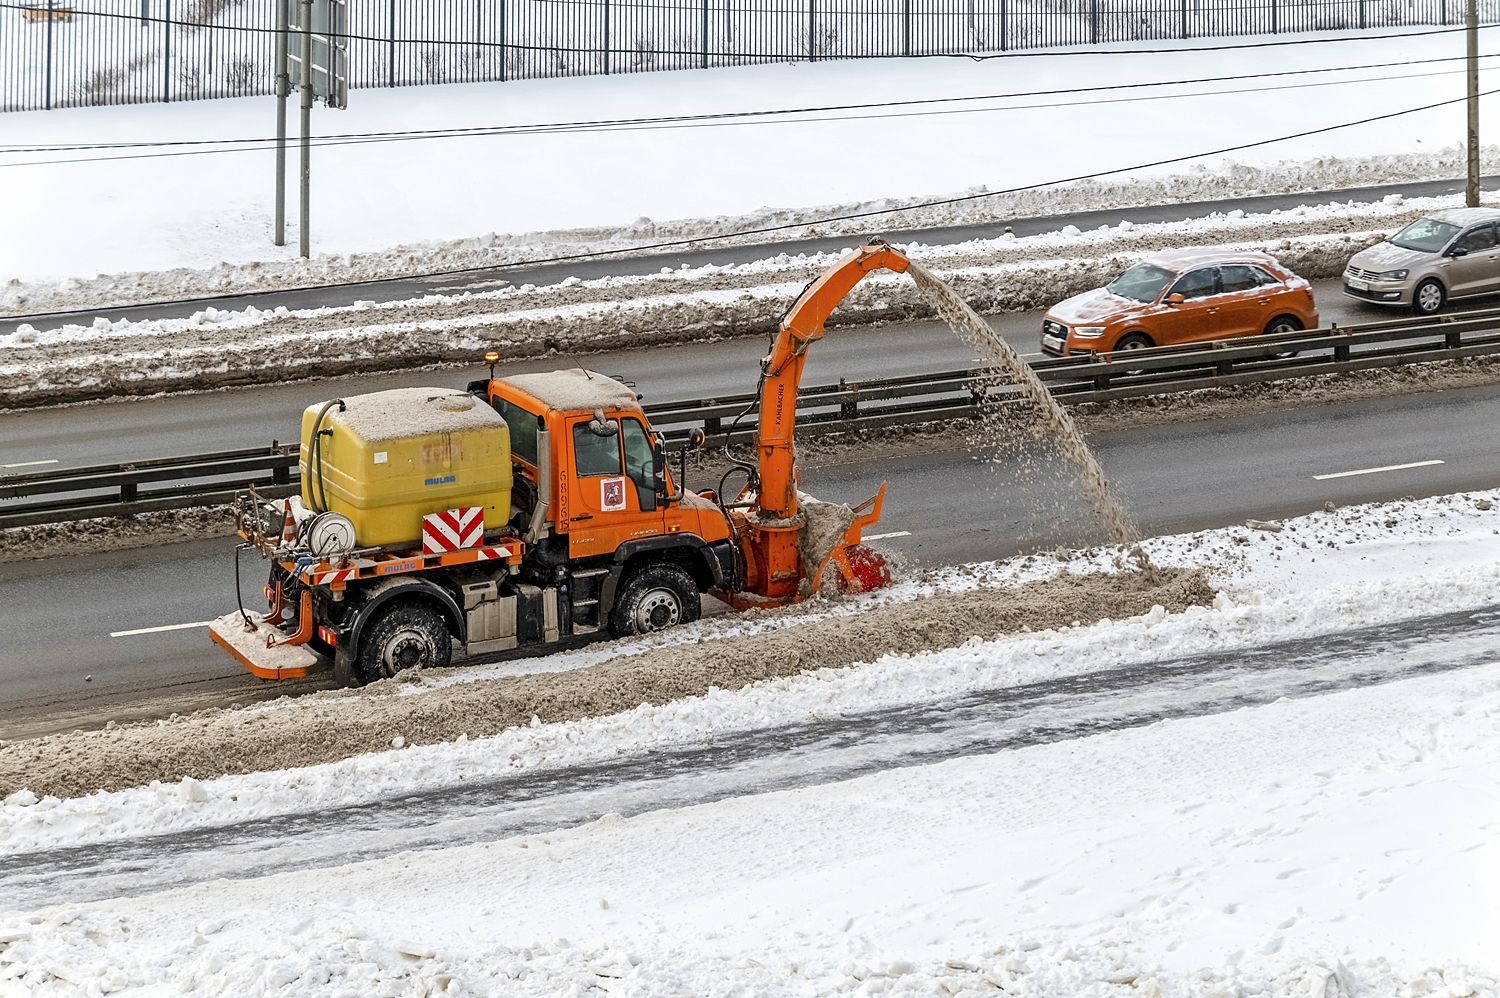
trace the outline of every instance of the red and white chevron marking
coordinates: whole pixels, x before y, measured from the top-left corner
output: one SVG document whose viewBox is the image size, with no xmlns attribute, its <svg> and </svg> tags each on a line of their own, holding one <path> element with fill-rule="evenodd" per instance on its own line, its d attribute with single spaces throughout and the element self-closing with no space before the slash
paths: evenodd
<svg viewBox="0 0 1500 998">
<path fill-rule="evenodd" d="M 424 553 L 429 554 L 448 552 L 477 547 L 482 543 L 484 530 L 483 507 L 466 507 L 423 516 L 422 524 Z"/>
<path fill-rule="evenodd" d="M 346 568 L 317 574 L 313 580 L 313 584 L 325 584 L 348 580 L 356 575 L 358 569 L 352 568 Z"/>
</svg>

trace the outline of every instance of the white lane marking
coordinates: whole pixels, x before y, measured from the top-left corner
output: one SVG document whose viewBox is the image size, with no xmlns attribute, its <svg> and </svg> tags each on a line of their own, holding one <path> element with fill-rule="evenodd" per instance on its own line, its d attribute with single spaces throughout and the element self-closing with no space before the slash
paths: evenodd
<svg viewBox="0 0 1500 998">
<path fill-rule="evenodd" d="M 8 469 L 34 466 L 55 464 L 59 463 L 59 459 L 49 459 L 15 463 L 0 465 L 0 468 Z"/>
<path fill-rule="evenodd" d="M 109 636 L 113 638 L 196 628 L 209 626 L 213 621 L 177 624 L 111 632 Z"/>
<path fill-rule="evenodd" d="M 1444 464 L 1444 460 L 1429 460 L 1417 462 L 1334 473 L 1313 476 L 1314 480 L 1324 480 L 1363 475 L 1389 471 L 1400 470 Z"/>
<path fill-rule="evenodd" d="M 867 535 L 862 537 L 862 541 L 872 541 L 899 537 L 910 536 L 910 531 L 896 531 L 892 532 L 884 533 L 873 535 Z"/>
</svg>

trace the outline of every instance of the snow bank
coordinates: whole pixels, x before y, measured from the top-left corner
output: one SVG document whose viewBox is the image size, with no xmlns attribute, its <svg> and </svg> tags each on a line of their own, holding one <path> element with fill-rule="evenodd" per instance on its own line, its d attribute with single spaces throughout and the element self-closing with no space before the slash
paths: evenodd
<svg viewBox="0 0 1500 998">
<path fill-rule="evenodd" d="M 613 278 L 425 297 L 411 301 L 306 310 L 203 310 L 186 319 L 111 322 L 107 320 L 39 332 L 27 326 L 0 338 L 0 406 L 54 402 L 449 363 L 469 363 L 489 348 L 513 358 L 763 333 L 774 328 L 789 302 L 838 255 L 820 254 L 775 257 L 740 266 L 686 268 L 643 277 Z M 948 281 L 979 311 L 995 312 L 1045 307 L 1069 295 L 1101 285 L 1148 252 L 1191 245 L 1228 245 L 1271 253 L 1309 279 L 1339 275 L 1351 255 L 1422 213 L 1462 203 L 1455 197 L 1385 200 L 1372 204 L 1325 204 L 1263 214 L 1235 211 L 1177 222 L 966 242 L 939 246 L 904 244 L 900 247 Z M 931 308 L 905 276 L 880 272 L 859 284 L 834 313 L 835 322 L 862 323 L 931 316 Z"/>
<path fill-rule="evenodd" d="M 499 735 L 367 755 L 315 767 L 224 777 L 203 783 L 208 800 L 186 801 L 172 784 L 35 803 L 12 799 L 0 806 L 0 855 L 229 823 L 253 818 L 393 797 L 523 769 L 573 766 L 710 741 L 716 734 L 801 722 L 819 716 L 946 699 L 969 692 L 1331 632 L 1500 603 L 1500 493 L 1477 494 L 1362 506 L 1286 521 L 1280 533 L 1235 528 L 1151 539 L 1142 544 L 1158 565 L 1207 566 L 1224 592 L 1216 608 L 1096 622 L 985 641 L 974 639 L 950 650 L 887 657 L 848 669 L 828 669 L 601 717 L 510 729 Z M 927 594 L 1045 578 L 1059 571 L 1112 571 L 1119 552 L 1103 549 L 1062 559 L 1035 556 L 953 570 L 898 586 L 879 600 L 912 602 Z M 704 622 L 634 645 L 641 652 L 806 621 L 797 615 L 762 622 L 756 615 Z M 404 696 L 514 672 L 516 663 L 465 669 L 460 675 L 404 687 Z M 610 653 L 594 650 L 550 656 L 538 664 L 549 670 L 587 667 Z M 835 615 L 856 615 L 873 600 L 833 607 Z M 271 704 L 238 712 L 247 719 L 279 709 Z"/>
</svg>

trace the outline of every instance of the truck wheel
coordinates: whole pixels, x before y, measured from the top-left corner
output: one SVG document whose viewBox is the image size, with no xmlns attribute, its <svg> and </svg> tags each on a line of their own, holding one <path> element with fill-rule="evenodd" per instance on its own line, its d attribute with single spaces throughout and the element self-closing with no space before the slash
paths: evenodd
<svg viewBox="0 0 1500 998">
<path fill-rule="evenodd" d="M 697 620 L 701 613 L 701 596 L 696 583 L 686 571 L 674 564 L 659 562 L 644 566 L 629 577 L 619 591 L 610 618 L 610 632 L 617 638 L 663 630 L 668 627 Z"/>
<path fill-rule="evenodd" d="M 399 604 L 384 612 L 368 625 L 361 637 L 357 663 L 361 681 L 368 683 L 393 676 L 402 671 L 413 668 L 441 668 L 449 665 L 451 657 L 451 637 L 440 614 L 424 604 L 413 602 Z"/>
</svg>

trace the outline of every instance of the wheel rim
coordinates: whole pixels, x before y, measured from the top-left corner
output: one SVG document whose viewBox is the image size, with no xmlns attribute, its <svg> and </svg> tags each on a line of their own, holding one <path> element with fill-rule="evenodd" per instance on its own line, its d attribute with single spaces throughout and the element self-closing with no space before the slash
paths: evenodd
<svg viewBox="0 0 1500 998">
<path fill-rule="evenodd" d="M 1428 283 L 1422 286 L 1418 291 L 1418 303 L 1423 312 L 1434 312 L 1441 306 L 1442 297 L 1440 289 L 1436 285 Z"/>
<path fill-rule="evenodd" d="M 415 629 L 403 629 L 392 636 L 386 643 L 382 652 L 381 660 L 385 671 L 390 675 L 412 668 L 422 668 L 432 665 L 432 650 L 426 635 Z"/>
<path fill-rule="evenodd" d="M 646 593 L 637 606 L 632 616 L 632 623 L 637 633 L 648 633 L 676 625 L 681 619 L 682 609 L 680 601 L 676 593 L 667 588 L 657 588 Z"/>
<path fill-rule="evenodd" d="M 1129 340 L 1121 344 L 1118 349 L 1125 351 L 1132 351 L 1144 349 L 1147 345 L 1142 341 L 1137 339 L 1135 340 Z"/>
<path fill-rule="evenodd" d="M 1297 331 L 1298 327 L 1287 321 L 1282 321 L 1274 325 L 1270 331 L 1272 335 L 1288 333 L 1293 331 Z"/>
</svg>

